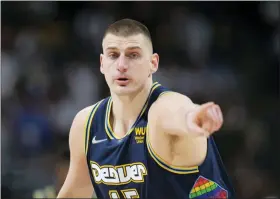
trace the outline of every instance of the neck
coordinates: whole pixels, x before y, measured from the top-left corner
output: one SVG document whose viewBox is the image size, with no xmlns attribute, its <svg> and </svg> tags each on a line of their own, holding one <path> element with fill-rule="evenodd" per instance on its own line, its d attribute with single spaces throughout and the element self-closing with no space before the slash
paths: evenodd
<svg viewBox="0 0 280 199">
<path fill-rule="evenodd" d="M 148 97 L 152 86 L 152 81 L 147 81 L 147 83 L 135 94 L 124 96 L 119 96 L 112 93 L 111 95 L 112 97 L 112 111 L 110 115 L 110 120 L 112 125 L 111 125 L 114 131 L 121 136 L 125 134 L 131 127 L 134 124 Z"/>
</svg>

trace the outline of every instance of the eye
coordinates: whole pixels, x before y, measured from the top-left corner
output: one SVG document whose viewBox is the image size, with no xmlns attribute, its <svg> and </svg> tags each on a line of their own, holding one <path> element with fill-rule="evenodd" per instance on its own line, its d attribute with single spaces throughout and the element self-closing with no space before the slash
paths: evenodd
<svg viewBox="0 0 280 199">
<path fill-rule="evenodd" d="M 118 56 L 118 54 L 116 53 L 111 53 L 107 56 L 112 59 L 116 59 Z"/>
<path fill-rule="evenodd" d="M 133 59 L 137 59 L 139 56 L 139 54 L 137 53 L 131 53 L 130 52 L 129 57 Z"/>
</svg>

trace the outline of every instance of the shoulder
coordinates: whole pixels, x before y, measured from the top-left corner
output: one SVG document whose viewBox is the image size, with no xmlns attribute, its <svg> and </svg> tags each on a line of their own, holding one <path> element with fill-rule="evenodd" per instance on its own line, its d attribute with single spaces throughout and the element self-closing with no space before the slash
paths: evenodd
<svg viewBox="0 0 280 199">
<path fill-rule="evenodd" d="M 159 98 L 152 104 L 150 109 L 149 111 L 149 115 L 153 116 L 156 115 L 163 114 L 161 113 L 175 112 L 179 110 L 185 109 L 192 108 L 196 107 L 197 105 L 193 103 L 191 99 L 185 95 L 182 94 L 177 92 L 169 91 L 159 96 Z"/>
<path fill-rule="evenodd" d="M 89 121 L 90 117 L 98 107 L 104 99 L 103 99 L 98 102 L 92 105 L 86 107 L 77 112 L 77 113 L 74 118 L 70 129 L 69 137 L 69 141 L 70 149 L 79 151 L 80 153 L 78 154 L 83 154 L 83 152 L 85 148 L 85 139 L 87 138 L 86 131 L 87 122 Z"/>
<path fill-rule="evenodd" d="M 97 109 L 100 104 L 103 100 L 100 101 L 92 105 L 86 107 L 80 110 L 76 115 L 73 122 L 78 122 L 78 123 L 82 122 L 82 123 L 86 121 L 90 115 L 92 111 L 93 112 L 96 108 Z"/>
<path fill-rule="evenodd" d="M 77 134 L 76 132 L 78 132 L 85 131 L 85 127 L 87 122 L 92 114 L 90 113 L 94 113 L 104 99 L 102 99 L 94 104 L 86 107 L 77 112 L 77 113 L 74 118 L 71 126 L 70 135 L 73 134 L 76 138 L 75 134 Z M 77 133 L 79 134 L 81 133 Z"/>
<path fill-rule="evenodd" d="M 167 91 L 169 92 L 166 92 L 158 97 L 158 98 L 155 102 L 154 104 L 161 104 L 165 103 L 163 104 L 170 103 L 178 103 L 176 102 L 183 103 L 192 103 L 192 100 L 188 97 L 187 96 L 177 92 L 171 91 Z"/>
</svg>

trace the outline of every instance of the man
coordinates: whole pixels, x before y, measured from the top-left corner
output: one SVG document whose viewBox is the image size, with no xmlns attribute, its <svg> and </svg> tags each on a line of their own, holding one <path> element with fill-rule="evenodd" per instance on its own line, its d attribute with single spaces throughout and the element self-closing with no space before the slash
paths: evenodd
<svg viewBox="0 0 280 199">
<path fill-rule="evenodd" d="M 100 69 L 105 78 L 110 90 L 111 96 L 98 102 L 94 105 L 81 110 L 74 119 L 70 132 L 69 140 L 70 146 L 70 168 L 64 184 L 57 198 L 86 198 L 91 196 L 94 190 L 98 198 L 227 198 L 233 197 L 233 189 L 229 181 L 211 134 L 220 129 L 224 120 L 219 106 L 212 102 L 200 105 L 196 105 L 187 97 L 178 93 L 170 91 L 152 80 L 152 74 L 158 70 L 159 56 L 153 50 L 150 34 L 147 28 L 142 24 L 136 21 L 128 19 L 123 19 L 109 26 L 103 38 L 103 53 L 100 57 Z"/>
</svg>

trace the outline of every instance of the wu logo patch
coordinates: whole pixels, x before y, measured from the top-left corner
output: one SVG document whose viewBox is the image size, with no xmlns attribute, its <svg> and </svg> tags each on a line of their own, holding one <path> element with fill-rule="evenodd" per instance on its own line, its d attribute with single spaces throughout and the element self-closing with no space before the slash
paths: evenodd
<svg viewBox="0 0 280 199">
<path fill-rule="evenodd" d="M 147 131 L 147 127 L 135 127 L 135 140 L 137 144 L 144 143 L 145 137 Z"/>
<path fill-rule="evenodd" d="M 216 199 L 227 199 L 228 197 L 228 192 L 219 185 L 216 183 L 208 179 L 203 177 L 204 176 L 199 176 L 194 185 L 189 195 L 189 198 L 202 199 L 207 199 L 211 198 Z"/>
</svg>

